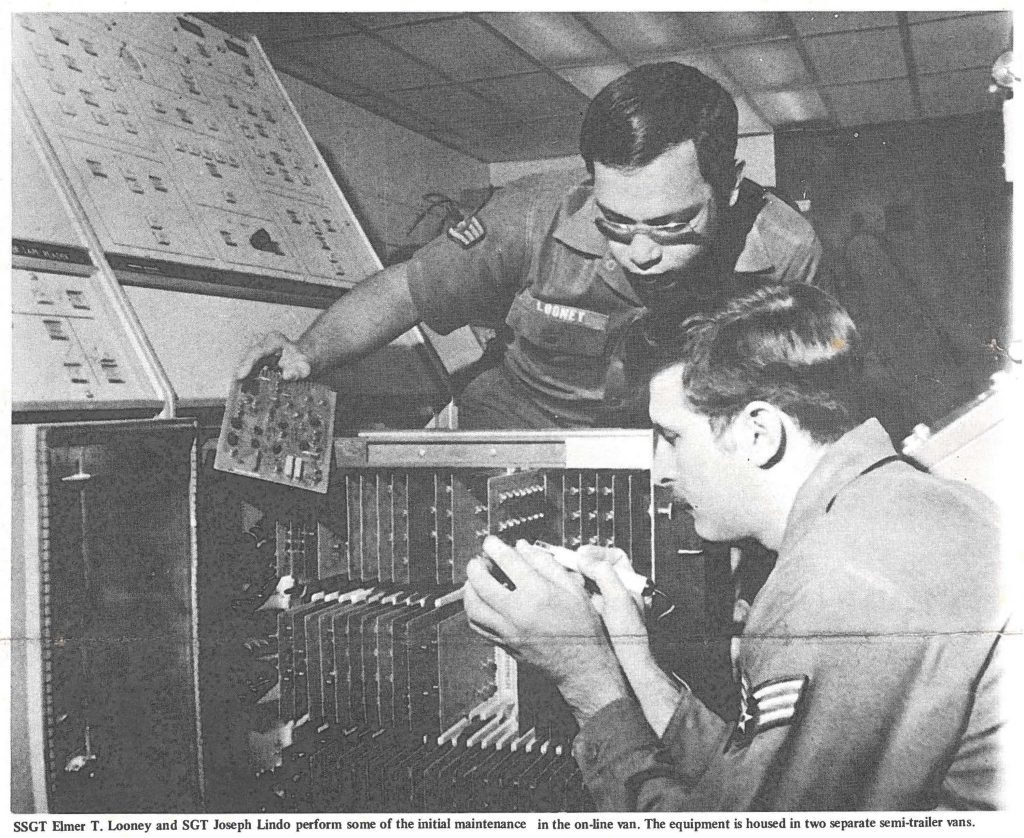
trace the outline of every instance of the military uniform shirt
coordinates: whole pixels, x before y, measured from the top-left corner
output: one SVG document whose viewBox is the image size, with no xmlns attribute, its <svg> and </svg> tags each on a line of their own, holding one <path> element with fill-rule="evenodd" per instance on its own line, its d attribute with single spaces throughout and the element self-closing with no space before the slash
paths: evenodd
<svg viewBox="0 0 1024 838">
<path fill-rule="evenodd" d="M 597 212 L 590 185 L 580 182 L 580 173 L 530 176 L 500 189 L 478 214 L 486 232 L 480 241 L 465 247 L 443 235 L 417 252 L 407 264 L 411 296 L 422 321 L 443 335 L 465 324 L 499 327 L 507 322 L 514 337 L 504 356 L 505 372 L 547 413 L 570 425 L 610 424 L 599 419 L 608 407 L 609 381 L 621 373 L 620 343 L 625 332 L 646 310 L 594 224 Z M 737 207 L 730 210 L 721 239 L 728 240 L 728 220 L 750 210 L 755 217 L 739 248 L 734 270 L 754 283 L 812 281 L 821 257 L 821 246 L 808 222 L 783 202 L 746 180 Z M 679 312 L 680 320 L 696 312 Z"/>
<path fill-rule="evenodd" d="M 936 807 L 976 809 L 1003 806 L 999 739 L 1011 708 L 1000 708 L 998 692 L 1010 598 L 1000 595 L 1000 549 L 994 505 L 974 489 L 927 475 L 898 459 L 883 428 L 873 419 L 845 435 L 831 448 L 799 491 L 787 523 L 776 566 L 752 605 L 735 660 L 742 696 L 738 722 L 726 723 L 685 690 L 660 741 L 633 699 L 621 699 L 603 708 L 582 727 L 573 751 L 597 806 L 612 810 L 921 810 Z"/>
</svg>

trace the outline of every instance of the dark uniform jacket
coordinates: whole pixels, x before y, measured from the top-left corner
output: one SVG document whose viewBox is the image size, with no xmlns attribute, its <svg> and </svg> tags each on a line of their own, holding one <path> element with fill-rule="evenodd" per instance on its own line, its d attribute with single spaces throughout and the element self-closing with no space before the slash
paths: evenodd
<svg viewBox="0 0 1024 838">
<path fill-rule="evenodd" d="M 1000 737 L 1012 708 L 1000 706 L 999 690 L 1010 599 L 1002 590 L 999 535 L 992 502 L 969 487 L 924 474 L 897 458 L 882 426 L 872 419 L 844 436 L 829 450 L 798 494 L 788 520 L 776 565 L 754 602 L 734 660 L 742 688 L 739 722 L 725 723 L 685 690 L 662 739 L 657 739 L 634 700 L 624 698 L 605 707 L 584 725 L 573 746 L 596 805 L 609 810 L 920 810 L 936 807 L 979 809 L 1004 805 Z"/>
<path fill-rule="evenodd" d="M 423 322 L 442 335 L 466 324 L 499 327 L 506 322 L 514 335 L 504 357 L 504 371 L 526 399 L 530 399 L 561 425 L 612 425 L 621 394 L 623 335 L 646 311 L 593 222 L 597 212 L 590 187 L 575 172 L 532 176 L 500 189 L 478 215 L 486 230 L 485 238 L 466 248 L 443 236 L 421 249 L 408 263 L 411 295 Z M 808 222 L 778 198 L 745 180 L 736 206 L 731 209 L 719 243 L 725 263 L 752 285 L 761 283 L 812 281 L 821 256 L 821 246 Z M 700 309 L 696 301 L 691 311 L 679 311 L 679 321 Z M 717 277 L 701 278 L 706 286 L 720 281 Z"/>
</svg>

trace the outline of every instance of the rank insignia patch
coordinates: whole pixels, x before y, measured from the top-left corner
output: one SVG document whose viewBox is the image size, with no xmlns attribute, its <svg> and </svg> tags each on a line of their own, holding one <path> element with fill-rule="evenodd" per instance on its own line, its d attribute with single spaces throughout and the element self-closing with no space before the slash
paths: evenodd
<svg viewBox="0 0 1024 838">
<path fill-rule="evenodd" d="M 468 249 L 483 239 L 486 235 L 486 231 L 481 221 L 473 215 L 448 228 L 446 232 L 449 238 L 461 245 L 464 249 Z"/>
<path fill-rule="evenodd" d="M 804 693 L 809 681 L 807 675 L 784 677 L 766 681 L 752 688 L 744 674 L 741 678 L 740 714 L 732 735 L 725 749 L 747 747 L 757 734 L 769 729 L 793 723 L 799 714 Z"/>
</svg>

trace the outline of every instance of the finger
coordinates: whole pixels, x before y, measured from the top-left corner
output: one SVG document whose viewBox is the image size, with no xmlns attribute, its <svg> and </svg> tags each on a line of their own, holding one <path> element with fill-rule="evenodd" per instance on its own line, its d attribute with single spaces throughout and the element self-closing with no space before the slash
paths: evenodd
<svg viewBox="0 0 1024 838">
<path fill-rule="evenodd" d="M 475 594 L 491 608 L 499 611 L 506 610 L 510 607 L 509 598 L 514 592 L 510 590 L 492 574 L 491 570 L 488 566 L 488 559 L 478 557 L 471 560 L 466 567 L 467 580 L 471 583 Z"/>
<path fill-rule="evenodd" d="M 581 553 L 579 565 L 581 573 L 594 582 L 598 587 L 604 601 L 604 610 L 606 614 L 610 609 L 621 608 L 628 606 L 634 610 L 637 610 L 637 603 L 633 596 L 624 585 L 613 564 Z"/>
<path fill-rule="evenodd" d="M 510 626 L 500 612 L 495 609 L 479 595 L 472 581 L 468 581 L 465 585 L 463 591 L 463 603 L 467 618 L 472 628 L 476 631 L 494 642 L 505 642 L 511 633 Z"/>
<path fill-rule="evenodd" d="M 283 349 L 279 364 L 282 374 L 282 378 L 286 380 L 301 380 L 309 377 L 311 373 L 311 364 L 307 356 L 292 344 L 287 344 Z"/>
<path fill-rule="evenodd" d="M 494 560 L 502 570 L 518 588 L 527 583 L 536 579 L 537 574 L 533 567 L 513 548 L 509 546 L 493 535 L 489 535 L 483 542 L 484 552 Z"/>
<path fill-rule="evenodd" d="M 597 560 L 602 561 L 614 566 L 618 565 L 621 563 L 632 571 L 632 565 L 628 554 L 620 548 L 614 547 L 601 547 L 594 545 L 584 545 L 577 550 L 578 555 L 584 555 Z"/>
<path fill-rule="evenodd" d="M 238 364 L 235 371 L 235 378 L 239 379 L 244 378 L 250 374 L 260 359 L 280 349 L 288 339 L 281 332 L 272 332 L 261 336 L 254 341 L 245 352 Z"/>
<path fill-rule="evenodd" d="M 520 538 L 515 547 L 526 563 L 542 577 L 562 587 L 579 588 L 583 583 L 583 577 L 565 568 L 547 551 L 537 547 Z"/>
</svg>

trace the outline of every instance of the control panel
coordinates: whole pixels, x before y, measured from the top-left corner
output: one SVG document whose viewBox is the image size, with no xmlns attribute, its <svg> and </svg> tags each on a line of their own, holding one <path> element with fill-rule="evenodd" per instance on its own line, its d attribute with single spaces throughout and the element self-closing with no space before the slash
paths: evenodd
<svg viewBox="0 0 1024 838">
<path fill-rule="evenodd" d="M 349 287 L 379 268 L 376 257 L 290 106 L 273 71 L 254 44 L 241 43 L 196 18 L 171 14 L 20 14 L 14 26 L 14 65 L 16 76 L 100 238 L 105 252 L 135 259 L 131 264 L 147 272 L 147 260 L 247 273 L 336 288 Z"/>
<path fill-rule="evenodd" d="M 91 267 L 82 266 L 80 274 L 16 268 L 12 271 L 13 348 L 12 369 L 13 409 L 17 411 L 79 409 L 103 409 L 135 405 L 158 409 L 162 402 L 149 382 L 125 336 L 125 332 L 106 306 Z"/>
</svg>

